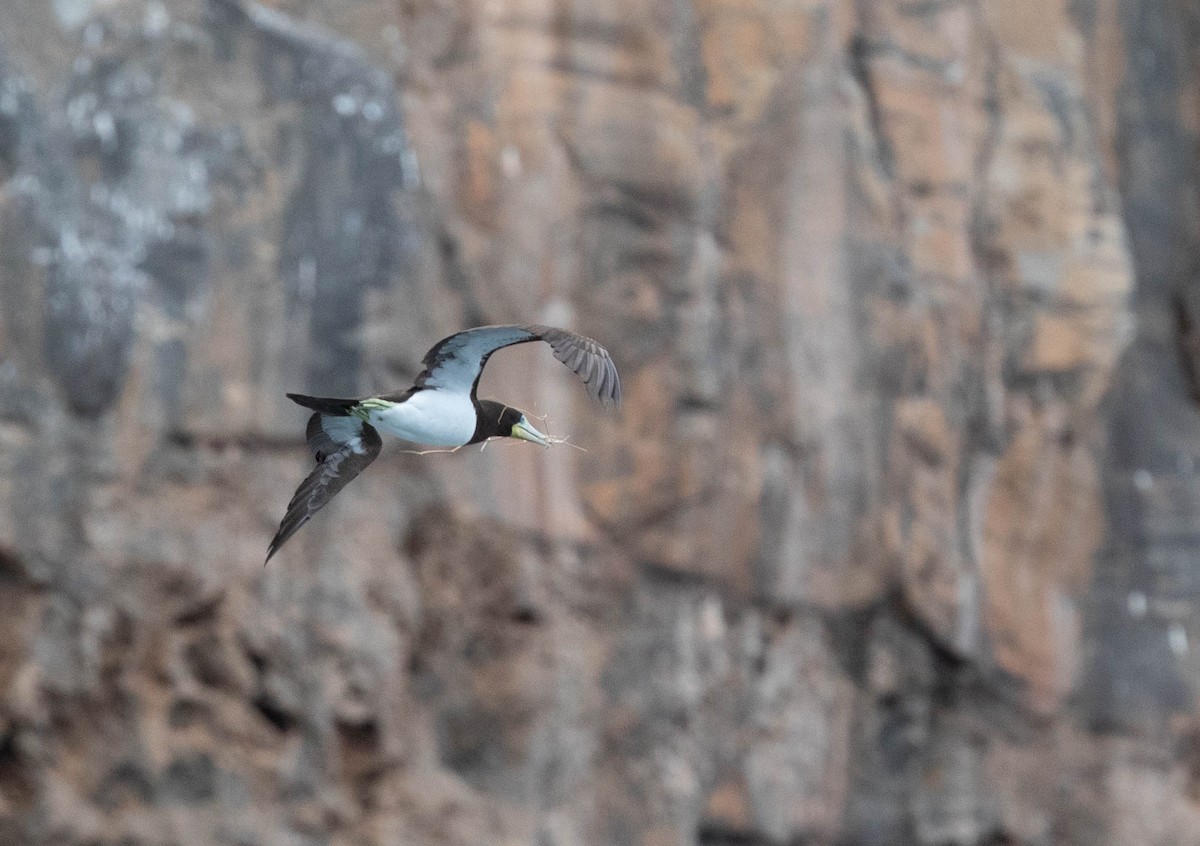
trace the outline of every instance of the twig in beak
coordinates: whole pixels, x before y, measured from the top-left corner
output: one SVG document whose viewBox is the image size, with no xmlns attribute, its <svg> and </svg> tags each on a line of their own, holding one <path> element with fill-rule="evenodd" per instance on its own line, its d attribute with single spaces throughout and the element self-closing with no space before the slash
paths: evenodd
<svg viewBox="0 0 1200 846">
<path fill-rule="evenodd" d="M 465 445 L 461 445 L 451 448 L 439 448 L 423 450 L 416 450 L 404 449 L 400 450 L 401 453 L 421 456 L 433 454 L 450 454 L 455 453 L 461 449 Z"/>
<path fill-rule="evenodd" d="M 574 444 L 569 441 L 567 436 L 556 436 L 548 434 L 544 434 L 545 439 L 548 441 L 548 445 L 565 445 L 583 452 L 587 452 L 586 448 Z M 548 415 L 533 415 L 538 422 L 542 424 L 543 428 L 547 430 L 551 429 L 548 419 Z"/>
</svg>

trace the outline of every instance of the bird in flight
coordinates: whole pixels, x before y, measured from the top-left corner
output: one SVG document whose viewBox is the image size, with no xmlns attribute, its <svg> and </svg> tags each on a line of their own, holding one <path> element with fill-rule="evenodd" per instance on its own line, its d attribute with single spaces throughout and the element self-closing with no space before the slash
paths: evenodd
<svg viewBox="0 0 1200 846">
<path fill-rule="evenodd" d="M 342 399 L 286 394 L 295 402 L 314 411 L 307 423 L 305 438 L 318 464 L 299 486 L 268 549 L 267 562 L 287 540 L 379 455 L 382 444 L 380 432 L 430 447 L 457 447 L 485 441 L 493 437 L 510 437 L 548 446 L 551 441 L 530 424 L 525 412 L 492 400 L 479 400 L 476 395 L 480 376 L 491 354 L 504 347 L 535 341 L 546 341 L 557 359 L 579 375 L 591 396 L 605 406 L 620 403 L 621 391 L 617 370 L 607 350 L 592 339 L 561 329 L 539 325 L 492 325 L 466 330 L 446 337 L 431 348 L 422 360 L 424 369 L 406 391 L 358 399 Z"/>
</svg>

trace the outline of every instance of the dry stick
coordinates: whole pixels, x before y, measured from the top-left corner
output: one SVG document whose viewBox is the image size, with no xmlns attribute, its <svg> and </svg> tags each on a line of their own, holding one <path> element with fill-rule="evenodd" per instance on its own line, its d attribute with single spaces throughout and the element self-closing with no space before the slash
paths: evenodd
<svg viewBox="0 0 1200 846">
<path fill-rule="evenodd" d="M 546 433 L 546 439 L 552 444 L 556 445 L 560 444 L 568 446 L 583 452 L 587 452 L 586 448 L 569 442 L 568 437 L 557 437 Z M 533 415 L 548 431 L 551 427 L 548 421 L 548 415 L 537 415 Z"/>
<path fill-rule="evenodd" d="M 461 445 L 451 448 L 441 448 L 422 450 L 401 449 L 400 453 L 422 456 L 434 454 L 450 454 L 455 453 L 467 445 Z M 583 452 L 587 452 L 586 448 L 570 442 L 567 437 L 559 437 L 547 434 L 545 439 L 552 445 L 565 445 Z M 503 437 L 498 436 L 486 439 L 480 446 L 481 453 L 488 444 L 495 440 L 505 441 Z M 534 415 L 545 428 L 550 428 L 545 415 L 540 416 Z"/>
<path fill-rule="evenodd" d="M 411 454 L 421 456 L 433 454 L 450 454 L 456 452 L 466 445 L 461 445 L 451 448 L 442 448 L 423 450 L 416 450 L 404 449 L 398 451 L 405 454 Z"/>
</svg>

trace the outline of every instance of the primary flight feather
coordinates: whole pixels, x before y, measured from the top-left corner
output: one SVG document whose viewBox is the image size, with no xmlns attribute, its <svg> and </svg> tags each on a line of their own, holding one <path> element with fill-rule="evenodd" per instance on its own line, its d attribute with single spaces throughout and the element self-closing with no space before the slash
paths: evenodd
<svg viewBox="0 0 1200 846">
<path fill-rule="evenodd" d="M 360 399 L 339 399 L 286 394 L 295 402 L 314 411 L 307 424 L 307 442 L 318 464 L 296 491 L 267 553 L 268 561 L 297 530 L 375 459 L 382 448 L 381 432 L 430 447 L 457 447 L 497 437 L 511 437 L 548 446 L 550 440 L 530 424 L 525 413 L 501 403 L 477 398 L 478 381 L 491 354 L 504 347 L 536 341 L 546 341 L 556 358 L 582 378 L 590 396 L 605 406 L 620 404 L 621 388 L 617 370 L 607 350 L 595 340 L 561 329 L 534 324 L 485 326 L 456 333 L 436 343 L 423 358 L 424 369 L 407 391 Z"/>
</svg>

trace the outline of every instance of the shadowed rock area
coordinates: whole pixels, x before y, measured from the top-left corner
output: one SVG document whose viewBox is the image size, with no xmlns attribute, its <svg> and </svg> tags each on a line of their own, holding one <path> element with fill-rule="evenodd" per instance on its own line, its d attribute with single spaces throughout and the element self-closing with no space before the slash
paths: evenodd
<svg viewBox="0 0 1200 846">
<path fill-rule="evenodd" d="M 322 0 L 59 0 L 6 6 L 0 31 L 0 844 L 120 846 L 478 846 L 1179 846 L 1200 842 L 1200 284 L 1200 15 L 1183 0 L 989 2 L 477 2 Z M 622 370 L 624 411 L 601 413 L 546 348 L 516 347 L 493 358 L 480 391 L 528 409 L 586 451 L 501 442 L 448 455 L 414 455 L 395 443 L 264 568 L 265 547 L 308 465 L 301 411 L 285 391 L 350 396 L 407 386 L 429 345 L 463 326 L 508 322 L 563 324 L 604 342 Z"/>
</svg>

